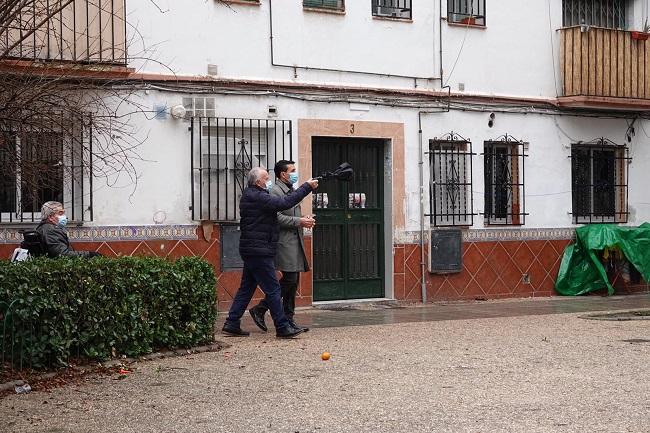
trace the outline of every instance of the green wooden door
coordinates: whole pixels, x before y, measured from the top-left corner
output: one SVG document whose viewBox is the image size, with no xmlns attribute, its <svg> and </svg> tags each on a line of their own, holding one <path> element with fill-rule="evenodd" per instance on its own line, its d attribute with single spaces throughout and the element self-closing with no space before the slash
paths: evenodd
<svg viewBox="0 0 650 433">
<path fill-rule="evenodd" d="M 383 201 L 383 144 L 382 140 L 314 137 L 312 145 L 314 175 L 333 169 L 343 162 L 349 162 L 356 171 L 352 182 L 340 182 L 335 180 L 323 181 L 314 197 L 314 211 L 317 223 L 313 233 L 313 251 L 314 301 L 321 301 L 385 297 L 384 282 Z"/>
</svg>

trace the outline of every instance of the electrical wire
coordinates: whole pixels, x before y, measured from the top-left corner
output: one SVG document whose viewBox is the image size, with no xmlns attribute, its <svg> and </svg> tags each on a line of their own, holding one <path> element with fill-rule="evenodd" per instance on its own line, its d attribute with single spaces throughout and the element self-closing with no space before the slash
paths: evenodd
<svg viewBox="0 0 650 433">
<path fill-rule="evenodd" d="M 430 102 L 426 102 L 421 99 L 401 97 L 385 97 L 360 93 L 344 93 L 332 95 L 314 91 L 310 92 L 301 90 L 289 91 L 261 90 L 246 90 L 217 87 L 209 83 L 202 84 L 164 83 L 140 83 L 136 84 L 125 82 L 116 86 L 130 87 L 139 86 L 142 90 L 151 89 L 163 92 L 244 96 L 272 96 L 309 102 L 330 103 L 359 103 L 373 105 L 410 108 L 419 110 L 448 108 L 457 111 L 510 113 L 515 114 L 528 114 L 607 119 L 629 119 L 634 116 L 649 120 L 650 113 L 611 113 L 605 114 L 599 111 L 589 111 L 571 112 L 563 111 L 560 107 L 544 106 L 523 106 L 519 104 L 511 104 L 503 102 L 493 103 L 483 103 L 460 101 L 449 102 L 443 97 L 436 98 Z"/>
<path fill-rule="evenodd" d="M 465 30 L 462 42 L 457 55 L 454 63 L 445 83 L 443 87 L 448 85 L 454 72 L 458 62 L 462 54 L 470 27 L 469 23 L 467 23 L 465 27 Z"/>
</svg>

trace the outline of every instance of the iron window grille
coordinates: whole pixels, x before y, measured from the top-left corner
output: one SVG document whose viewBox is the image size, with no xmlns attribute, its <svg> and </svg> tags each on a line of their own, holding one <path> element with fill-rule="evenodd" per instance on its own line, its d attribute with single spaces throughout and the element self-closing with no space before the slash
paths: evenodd
<svg viewBox="0 0 650 433">
<path fill-rule="evenodd" d="M 386 17 L 404 19 L 412 19 L 412 0 L 372 0 L 372 15 L 379 17 Z"/>
<path fill-rule="evenodd" d="M 628 0 L 563 0 L 563 27 L 580 26 L 591 26 L 607 28 L 622 29 L 626 28 L 626 20 Z"/>
<path fill-rule="evenodd" d="M 484 142 L 484 179 L 485 183 L 484 202 L 484 217 L 487 225 L 524 225 L 526 216 L 525 207 L 525 191 L 524 187 L 525 173 L 525 158 L 529 155 L 525 154 L 528 143 L 516 139 L 506 134 L 498 139 Z"/>
<path fill-rule="evenodd" d="M 473 206 L 472 171 L 472 143 L 468 140 L 453 132 L 452 132 L 439 139 L 433 139 L 429 141 L 429 171 L 430 175 L 429 190 L 430 195 L 429 210 L 430 223 L 435 227 L 473 226 Z"/>
<path fill-rule="evenodd" d="M 626 223 L 628 219 L 628 184 L 629 174 L 628 165 L 631 160 L 628 148 L 622 145 L 618 145 L 605 138 L 601 138 L 591 142 L 573 144 L 571 149 L 572 181 L 572 213 L 574 223 L 579 224 L 602 223 Z"/>
<path fill-rule="evenodd" d="M 486 26 L 486 15 L 485 0 L 448 0 L 447 11 L 447 16 L 448 22 L 470 25 Z"/>
<path fill-rule="evenodd" d="M 127 62 L 126 0 L 74 0 L 65 5 L 61 2 L 49 1 L 31 1 L 28 6 L 21 4 L 11 11 L 15 15 L 11 25 L 4 29 L 0 29 L 0 51 L 10 50 L 9 57 L 23 59 L 85 63 L 101 63 L 125 66 Z M 31 33 L 27 38 L 22 36 Z"/>
<path fill-rule="evenodd" d="M 308 8 L 327 9 L 334 10 L 338 10 L 342 11 L 345 10 L 345 0 L 303 0 L 303 7 Z"/>
<path fill-rule="evenodd" d="M 78 223 L 93 220 L 92 199 L 92 134 L 86 134 L 83 127 L 71 126 L 62 130 L 39 130 L 21 125 L 13 127 L 5 127 L 0 133 L 0 223 L 28 223 L 41 222 L 41 205 L 47 201 L 57 201 L 62 203 L 71 222 Z"/>
<path fill-rule="evenodd" d="M 246 176 L 253 167 L 267 167 L 271 172 L 271 179 L 275 177 L 272 171 L 276 161 L 283 159 L 291 160 L 293 156 L 292 145 L 292 122 L 285 120 L 230 118 L 209 118 L 195 117 L 190 120 L 191 146 L 192 199 L 191 208 L 193 220 L 204 221 L 237 222 L 239 218 L 239 201 L 246 186 Z"/>
</svg>

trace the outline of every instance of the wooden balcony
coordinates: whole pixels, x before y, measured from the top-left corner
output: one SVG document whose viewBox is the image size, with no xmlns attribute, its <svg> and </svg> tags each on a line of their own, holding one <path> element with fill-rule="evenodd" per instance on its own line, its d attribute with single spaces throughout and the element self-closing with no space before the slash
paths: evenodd
<svg viewBox="0 0 650 433">
<path fill-rule="evenodd" d="M 650 40 L 643 40 L 643 34 L 639 35 L 635 32 L 593 27 L 585 28 L 579 26 L 560 29 L 561 40 L 561 62 L 563 85 L 563 93 L 558 100 L 561 106 L 576 108 L 608 109 L 636 111 L 650 108 Z"/>
<path fill-rule="evenodd" d="M 24 60 L 67 62 L 86 64 L 101 64 L 125 66 L 127 62 L 126 29 L 126 0 L 74 0 L 62 2 L 34 2 L 33 6 L 17 8 L 15 18 L 8 28 L 0 28 L 0 52 L 5 53 L 5 57 Z"/>
</svg>

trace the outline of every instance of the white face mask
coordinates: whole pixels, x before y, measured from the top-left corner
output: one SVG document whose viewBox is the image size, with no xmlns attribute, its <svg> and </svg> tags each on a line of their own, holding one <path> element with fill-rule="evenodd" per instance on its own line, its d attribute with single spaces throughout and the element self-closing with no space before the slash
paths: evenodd
<svg viewBox="0 0 650 433">
<path fill-rule="evenodd" d="M 273 186 L 273 184 L 271 180 L 268 180 L 265 185 L 267 191 L 271 191 L 271 190 Z"/>
</svg>

